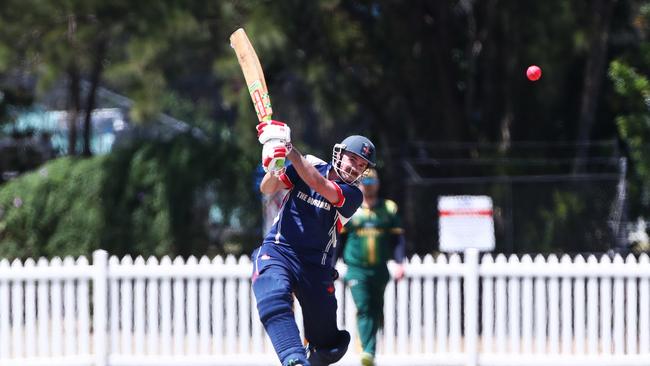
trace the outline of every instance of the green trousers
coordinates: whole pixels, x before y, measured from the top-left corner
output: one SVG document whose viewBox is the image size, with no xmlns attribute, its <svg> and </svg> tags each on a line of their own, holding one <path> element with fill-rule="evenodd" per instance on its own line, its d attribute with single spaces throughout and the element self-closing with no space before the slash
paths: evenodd
<svg viewBox="0 0 650 366">
<path fill-rule="evenodd" d="M 379 329 L 383 324 L 384 292 L 390 276 L 386 266 L 372 269 L 348 266 L 348 271 L 345 277 L 349 287 L 357 309 L 357 324 L 358 334 L 362 347 L 363 351 L 374 356 L 376 352 L 376 336 Z"/>
</svg>

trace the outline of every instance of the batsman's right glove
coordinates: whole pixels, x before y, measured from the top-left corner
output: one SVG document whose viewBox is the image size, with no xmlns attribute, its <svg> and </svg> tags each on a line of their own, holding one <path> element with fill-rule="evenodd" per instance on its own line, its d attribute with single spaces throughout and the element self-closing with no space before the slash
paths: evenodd
<svg viewBox="0 0 650 366">
<path fill-rule="evenodd" d="M 286 157 L 291 150 L 291 143 L 286 143 L 279 140 L 271 140 L 264 144 L 262 152 L 262 165 L 265 172 L 269 172 L 270 171 L 279 176 L 285 169 L 284 165 Z"/>
</svg>

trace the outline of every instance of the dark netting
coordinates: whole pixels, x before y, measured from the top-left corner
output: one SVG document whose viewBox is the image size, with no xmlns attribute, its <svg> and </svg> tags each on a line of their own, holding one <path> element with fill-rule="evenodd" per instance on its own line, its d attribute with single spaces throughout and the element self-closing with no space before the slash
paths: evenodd
<svg viewBox="0 0 650 366">
<path fill-rule="evenodd" d="M 538 143 L 532 146 L 516 146 L 505 154 L 474 146 L 458 149 L 437 147 L 427 150 L 419 149 L 419 156 L 405 160 L 404 167 L 409 178 L 406 183 L 402 213 L 408 239 L 416 253 L 424 253 L 438 250 L 438 220 L 437 205 L 438 197 L 445 195 L 486 195 L 492 197 L 495 226 L 496 251 L 508 253 L 517 252 L 600 252 L 624 247 L 623 237 L 625 190 L 625 159 L 619 156 L 614 143 L 591 146 L 590 155 L 579 164 L 570 156 L 576 151 L 570 146 L 558 146 Z M 544 147 L 542 152 L 534 150 Z"/>
</svg>

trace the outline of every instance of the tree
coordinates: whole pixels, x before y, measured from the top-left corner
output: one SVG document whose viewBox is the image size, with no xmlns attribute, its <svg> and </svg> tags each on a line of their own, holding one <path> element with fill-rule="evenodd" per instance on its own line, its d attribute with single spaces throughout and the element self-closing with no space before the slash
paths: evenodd
<svg viewBox="0 0 650 366">
<path fill-rule="evenodd" d="M 162 102 L 166 87 L 163 55 L 169 51 L 171 41 L 193 36 L 199 33 L 194 15 L 190 13 L 182 2 L 170 0 L 157 2 L 153 4 L 138 4 L 127 1 L 73 0 L 61 3 L 11 0 L 0 16 L 3 33 L 0 37 L 2 64 L 5 72 L 18 68 L 36 74 L 39 91 L 45 90 L 55 82 L 65 80 L 67 87 L 67 101 L 65 105 L 69 118 L 69 155 L 76 155 L 78 138 L 77 121 L 82 118 L 82 155 L 90 156 L 91 115 L 96 103 L 96 91 L 103 81 L 128 93 L 136 100 L 130 114 L 134 122 L 145 122 L 154 119 L 162 109 Z M 88 87 L 84 87 L 83 80 L 88 81 Z"/>
<path fill-rule="evenodd" d="M 584 169 L 587 152 L 587 142 L 589 141 L 597 107 L 597 102 L 601 93 L 601 86 L 602 82 L 605 78 L 606 58 L 609 34 L 609 28 L 612 16 L 613 10 L 616 0 L 599 0 L 595 2 L 592 10 L 594 22 L 591 32 L 590 39 L 590 47 L 589 54 L 586 60 L 586 67 L 580 109 L 580 113 L 578 123 L 578 134 L 577 138 L 578 150 L 574 167 L 574 171 L 578 173 Z"/>
</svg>

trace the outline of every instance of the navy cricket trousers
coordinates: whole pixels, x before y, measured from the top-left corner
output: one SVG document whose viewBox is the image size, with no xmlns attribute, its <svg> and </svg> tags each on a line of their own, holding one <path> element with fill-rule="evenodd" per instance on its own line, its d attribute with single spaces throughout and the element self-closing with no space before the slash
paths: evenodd
<svg viewBox="0 0 650 366">
<path fill-rule="evenodd" d="M 303 316 L 305 335 L 310 345 L 319 348 L 330 348 L 337 345 L 339 333 L 336 320 L 337 303 L 333 283 L 333 269 L 329 266 L 303 262 L 291 248 L 270 244 L 264 244 L 252 253 L 253 268 L 253 289 L 257 302 L 257 306 L 260 318 L 273 344 L 275 350 L 283 365 L 292 360 L 306 361 L 306 353 L 295 320 L 292 307 L 294 294 L 300 303 Z"/>
</svg>

